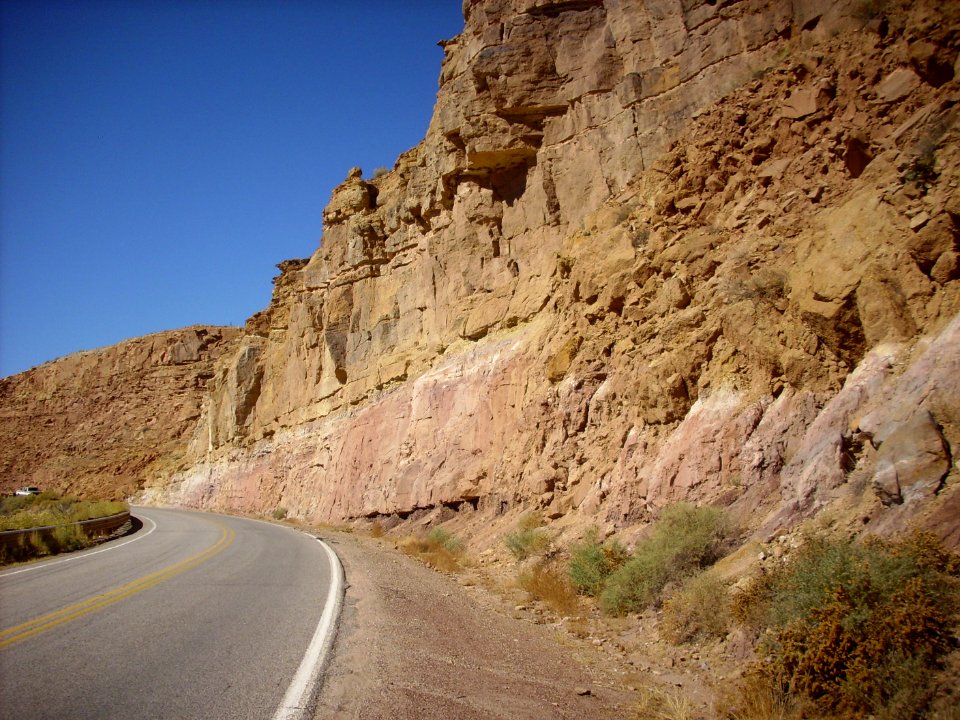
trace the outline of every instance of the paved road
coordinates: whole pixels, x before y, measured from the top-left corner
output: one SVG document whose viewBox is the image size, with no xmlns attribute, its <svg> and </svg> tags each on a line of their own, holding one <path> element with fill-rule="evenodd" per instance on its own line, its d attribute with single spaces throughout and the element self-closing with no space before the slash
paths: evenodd
<svg viewBox="0 0 960 720">
<path fill-rule="evenodd" d="M 58 719 L 125 720 L 274 718 L 314 636 L 327 596 L 330 568 L 323 546 L 308 535 L 270 524 L 236 518 L 184 511 L 136 508 L 133 513 L 144 525 L 136 534 L 92 550 L 0 572 L 0 718 L 23 720 Z"/>
</svg>

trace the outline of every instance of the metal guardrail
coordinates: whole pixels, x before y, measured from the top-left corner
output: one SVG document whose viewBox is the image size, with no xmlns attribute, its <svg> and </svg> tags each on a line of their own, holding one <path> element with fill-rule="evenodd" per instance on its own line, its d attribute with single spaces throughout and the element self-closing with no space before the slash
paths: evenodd
<svg viewBox="0 0 960 720">
<path fill-rule="evenodd" d="M 19 530 L 0 531 L 0 547 L 18 546 L 29 536 L 36 535 L 43 537 L 51 535 L 59 528 L 75 526 L 79 527 L 90 537 L 102 537 L 113 533 L 130 521 L 130 511 L 125 511 L 114 515 L 86 520 L 57 526 L 44 526 Z"/>
</svg>

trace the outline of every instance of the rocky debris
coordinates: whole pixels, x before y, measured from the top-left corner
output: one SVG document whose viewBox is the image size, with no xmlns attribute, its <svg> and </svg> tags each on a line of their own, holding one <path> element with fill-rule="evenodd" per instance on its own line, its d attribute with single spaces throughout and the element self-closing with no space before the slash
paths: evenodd
<svg viewBox="0 0 960 720">
<path fill-rule="evenodd" d="M 878 101 L 888 103 L 904 99 L 920 86 L 921 79 L 911 68 L 901 67 L 891 73 L 876 87 L 875 91 Z"/>
<path fill-rule="evenodd" d="M 873 485 L 884 504 L 900 503 L 919 500 L 926 496 L 935 495 L 940 489 L 950 467 L 948 448 L 938 428 L 929 412 L 920 412 L 908 421 L 895 427 L 889 437 L 882 438 L 877 457 Z"/>
</svg>

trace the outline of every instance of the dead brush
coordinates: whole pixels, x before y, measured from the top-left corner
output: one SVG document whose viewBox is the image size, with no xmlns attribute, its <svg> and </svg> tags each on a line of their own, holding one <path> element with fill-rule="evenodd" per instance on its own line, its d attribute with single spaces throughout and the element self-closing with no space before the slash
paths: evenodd
<svg viewBox="0 0 960 720">
<path fill-rule="evenodd" d="M 676 592 L 665 601 L 663 608 L 663 619 L 661 627 L 661 634 L 668 642 L 677 645 L 689 642 L 723 638 L 726 634 L 730 621 L 730 603 L 727 589 L 721 581 L 713 576 L 708 571 L 687 578 Z"/>
<path fill-rule="evenodd" d="M 449 572 L 456 572 L 461 569 L 461 560 L 464 549 L 463 543 L 453 535 L 442 528 L 435 528 L 423 536 L 406 536 L 399 541 L 397 546 L 401 551 L 418 559 L 428 565 L 436 569 Z"/>
<path fill-rule="evenodd" d="M 579 610 L 579 601 L 576 591 L 564 572 L 549 564 L 542 564 L 520 573 L 517 577 L 517 585 L 526 592 L 532 599 L 542 602 L 560 615 L 575 615 Z"/>
<path fill-rule="evenodd" d="M 646 685 L 640 688 L 640 697 L 635 708 L 634 720 L 692 720 L 696 716 L 693 705 L 686 696 L 677 691 Z"/>
<path fill-rule="evenodd" d="M 720 686 L 717 690 L 714 710 L 716 717 L 726 720 L 799 720 L 803 715 L 805 703 L 803 699 L 791 697 L 784 688 L 755 672 L 750 672 L 737 681 Z"/>
</svg>

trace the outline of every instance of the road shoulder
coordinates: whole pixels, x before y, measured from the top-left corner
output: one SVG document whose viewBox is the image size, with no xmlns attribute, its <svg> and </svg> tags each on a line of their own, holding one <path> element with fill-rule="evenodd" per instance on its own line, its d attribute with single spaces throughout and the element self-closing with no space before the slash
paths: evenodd
<svg viewBox="0 0 960 720">
<path fill-rule="evenodd" d="M 336 646 L 318 702 L 315 718 L 354 718 L 358 720 L 422 718 L 509 718 L 515 720 L 550 718 L 622 718 L 624 697 L 616 691 L 602 687 L 570 650 L 560 646 L 549 628 L 510 618 L 482 606 L 455 579 L 429 569 L 381 542 L 353 535 L 323 535 L 341 557 L 348 586 Z"/>
</svg>

